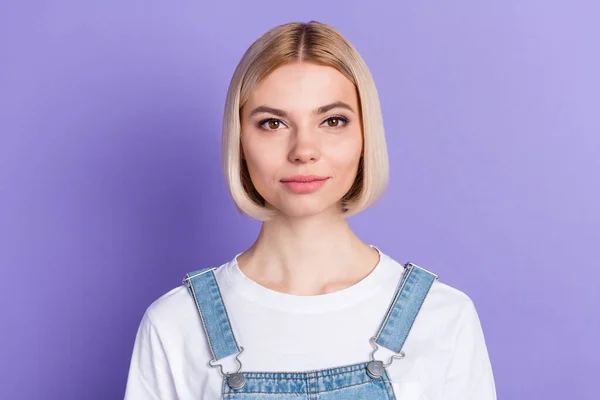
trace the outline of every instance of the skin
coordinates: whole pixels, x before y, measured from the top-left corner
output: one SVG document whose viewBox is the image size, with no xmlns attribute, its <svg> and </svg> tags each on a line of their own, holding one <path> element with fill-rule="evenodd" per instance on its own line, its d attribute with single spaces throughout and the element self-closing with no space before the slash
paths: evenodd
<svg viewBox="0 0 600 400">
<path fill-rule="evenodd" d="M 354 84 L 334 68 L 302 62 L 282 66 L 275 70 L 256 87 L 241 111 L 241 140 L 243 156 L 246 160 L 253 184 L 277 216 L 272 220 L 263 222 L 258 237 L 251 247 L 238 257 L 238 266 L 250 279 L 272 290 L 295 295 L 318 295 L 343 289 L 361 280 L 373 270 L 379 260 L 378 252 L 359 239 L 350 228 L 340 209 L 340 199 L 352 186 L 363 150 L 363 136 L 360 120 L 358 96 Z M 297 174 L 315 174 L 329 178 L 317 192 L 298 194 L 290 191 L 280 180 Z M 323 113 L 315 113 L 318 108 L 335 103 L 344 103 L 347 107 L 339 104 Z M 266 111 L 264 107 L 279 110 L 286 113 Z"/>
</svg>

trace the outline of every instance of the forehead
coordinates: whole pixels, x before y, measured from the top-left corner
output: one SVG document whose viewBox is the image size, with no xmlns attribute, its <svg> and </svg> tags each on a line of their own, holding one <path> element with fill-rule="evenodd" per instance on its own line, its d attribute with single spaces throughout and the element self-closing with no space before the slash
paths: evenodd
<svg viewBox="0 0 600 400">
<path fill-rule="evenodd" d="M 338 101 L 343 101 L 349 104 L 356 110 L 358 100 L 355 85 L 341 73 L 332 67 L 325 66 L 308 63 L 295 63 L 281 66 L 268 75 L 250 94 L 247 104 L 252 106 L 265 105 L 292 111 L 303 111 L 312 112 L 315 108 Z"/>
</svg>

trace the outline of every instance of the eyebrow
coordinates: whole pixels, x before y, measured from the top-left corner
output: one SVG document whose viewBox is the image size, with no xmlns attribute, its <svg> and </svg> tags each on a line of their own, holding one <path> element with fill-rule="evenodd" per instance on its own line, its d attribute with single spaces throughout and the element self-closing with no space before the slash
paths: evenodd
<svg viewBox="0 0 600 400">
<path fill-rule="evenodd" d="M 335 108 L 343 108 L 355 113 L 352 107 L 346 103 L 341 101 L 336 101 L 336 102 L 322 106 L 314 110 L 312 114 L 317 115 L 323 114 Z M 248 118 L 260 113 L 270 113 L 280 117 L 287 117 L 288 115 L 286 111 L 266 106 L 258 106 L 251 111 L 248 115 Z"/>
</svg>

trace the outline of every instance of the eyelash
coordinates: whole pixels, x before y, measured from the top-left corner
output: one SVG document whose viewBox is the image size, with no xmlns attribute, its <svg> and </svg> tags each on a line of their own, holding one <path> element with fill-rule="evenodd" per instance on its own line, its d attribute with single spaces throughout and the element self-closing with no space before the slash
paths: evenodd
<svg viewBox="0 0 600 400">
<path fill-rule="evenodd" d="M 343 122 L 343 124 L 340 128 L 340 126 L 334 127 L 329 127 L 333 129 L 338 129 L 349 124 L 349 119 L 341 115 L 332 115 L 323 121 L 323 123 L 329 121 L 327 120 L 335 119 L 339 120 Z M 258 128 L 264 129 L 268 131 L 275 131 L 280 129 L 272 129 L 264 128 L 263 125 L 269 122 L 274 121 L 278 121 L 282 123 L 284 122 L 279 119 L 275 118 L 269 118 L 261 120 L 258 124 Z"/>
</svg>

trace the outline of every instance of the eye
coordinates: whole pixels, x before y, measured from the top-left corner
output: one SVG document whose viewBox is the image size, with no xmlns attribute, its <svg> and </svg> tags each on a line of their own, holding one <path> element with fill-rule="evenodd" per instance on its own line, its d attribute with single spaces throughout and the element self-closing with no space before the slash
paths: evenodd
<svg viewBox="0 0 600 400">
<path fill-rule="evenodd" d="M 270 119 L 265 119 L 261 121 L 258 123 L 259 127 L 268 130 L 278 130 L 280 127 L 285 126 L 282 121 L 274 118 L 268 118 Z"/>
<path fill-rule="evenodd" d="M 349 121 L 346 117 L 340 116 L 334 116 L 330 117 L 324 121 L 327 125 L 328 127 L 335 128 L 346 125 Z"/>
</svg>

